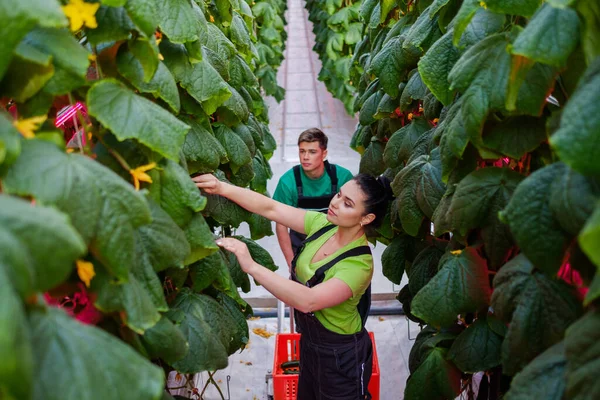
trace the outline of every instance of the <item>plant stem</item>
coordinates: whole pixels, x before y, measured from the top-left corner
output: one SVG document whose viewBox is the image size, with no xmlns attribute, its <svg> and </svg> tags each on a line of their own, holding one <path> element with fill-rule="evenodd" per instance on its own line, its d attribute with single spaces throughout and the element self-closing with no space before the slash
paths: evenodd
<svg viewBox="0 0 600 400">
<path fill-rule="evenodd" d="M 106 148 L 109 152 L 119 163 L 127 172 L 131 171 L 131 168 L 127 162 L 118 152 L 106 145 L 102 138 L 98 137 L 98 139 Z"/>
</svg>

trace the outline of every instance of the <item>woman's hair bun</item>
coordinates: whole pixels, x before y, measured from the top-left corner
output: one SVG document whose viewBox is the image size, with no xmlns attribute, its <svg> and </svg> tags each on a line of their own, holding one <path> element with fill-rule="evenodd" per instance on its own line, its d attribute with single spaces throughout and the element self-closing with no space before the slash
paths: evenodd
<svg viewBox="0 0 600 400">
<path fill-rule="evenodd" d="M 382 175 L 381 175 L 377 177 L 377 181 L 383 188 L 385 193 L 386 199 L 386 200 L 391 201 L 394 199 L 394 194 L 391 185 L 391 181 L 386 176 Z"/>
</svg>

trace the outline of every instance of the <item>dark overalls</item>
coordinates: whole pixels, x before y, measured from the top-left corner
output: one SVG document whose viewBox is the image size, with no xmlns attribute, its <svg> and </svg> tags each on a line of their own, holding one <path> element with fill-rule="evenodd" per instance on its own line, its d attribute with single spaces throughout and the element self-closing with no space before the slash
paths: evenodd
<svg viewBox="0 0 600 400">
<path fill-rule="evenodd" d="M 327 161 L 324 161 L 325 172 L 329 175 L 331 183 L 331 193 L 325 195 L 314 197 L 310 197 L 304 196 L 301 177 L 300 165 L 295 165 L 293 169 L 298 196 L 298 201 L 297 208 L 313 210 L 324 212 L 326 213 L 331 200 L 338 190 L 338 181 L 336 168 Z M 291 245 L 294 252 L 296 255 L 298 249 L 302 244 L 303 240 L 306 239 L 306 235 L 290 230 Z"/>
<path fill-rule="evenodd" d="M 364 325 L 369 312 L 371 289 L 370 285 L 361 298 L 357 307 L 363 322 L 363 327 L 361 331 L 354 334 L 346 335 L 333 332 L 324 327 L 313 313 L 303 313 L 294 309 L 294 314 L 298 330 L 301 334 L 300 347 L 300 374 L 298 384 L 298 400 L 370 400 L 371 396 L 368 391 L 368 386 L 372 372 L 372 343 Z M 311 287 L 323 282 L 326 271 L 338 262 L 346 258 L 371 253 L 369 246 L 360 246 L 347 251 L 319 268 L 311 279 L 306 282 L 306 286 Z M 314 240 L 335 227 L 334 225 L 327 225 L 305 240 L 296 254 L 292 262 L 292 280 L 299 282 L 296 275 L 296 264 L 298 256 L 304 248 L 306 243 Z"/>
</svg>

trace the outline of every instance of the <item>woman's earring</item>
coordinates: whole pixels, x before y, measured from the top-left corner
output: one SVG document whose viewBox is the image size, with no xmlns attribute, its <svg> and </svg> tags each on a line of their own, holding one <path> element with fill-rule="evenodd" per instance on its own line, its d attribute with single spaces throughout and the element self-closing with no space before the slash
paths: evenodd
<svg viewBox="0 0 600 400">
<path fill-rule="evenodd" d="M 363 223 L 361 222 L 360 221 L 360 226 L 363 227 Z"/>
</svg>

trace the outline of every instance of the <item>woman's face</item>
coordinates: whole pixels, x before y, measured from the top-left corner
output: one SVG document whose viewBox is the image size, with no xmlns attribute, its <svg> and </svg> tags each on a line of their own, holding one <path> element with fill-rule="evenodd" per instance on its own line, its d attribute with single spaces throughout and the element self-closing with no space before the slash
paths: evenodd
<svg viewBox="0 0 600 400">
<path fill-rule="evenodd" d="M 351 180 L 342 186 L 340 190 L 331 201 L 328 209 L 327 218 L 330 222 L 341 227 L 353 227 L 361 223 L 365 224 L 371 221 L 365 220 L 365 208 L 364 206 L 365 196 L 361 189 L 355 181 Z"/>
</svg>

